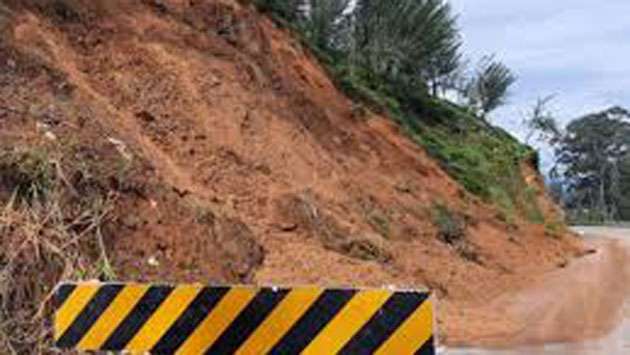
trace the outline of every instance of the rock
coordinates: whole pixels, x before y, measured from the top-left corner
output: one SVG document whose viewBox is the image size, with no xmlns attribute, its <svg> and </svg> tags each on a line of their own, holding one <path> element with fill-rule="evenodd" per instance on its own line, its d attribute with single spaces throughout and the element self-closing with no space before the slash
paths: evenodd
<svg viewBox="0 0 630 355">
<path fill-rule="evenodd" d="M 48 131 L 44 133 L 44 137 L 49 140 L 52 141 L 56 141 L 57 139 L 56 135 L 52 132 L 50 131 Z"/>
<path fill-rule="evenodd" d="M 298 226 L 296 223 L 292 223 L 288 222 L 286 223 L 281 223 L 279 226 L 280 230 L 283 232 L 292 232 L 296 230 L 297 230 Z"/>
<path fill-rule="evenodd" d="M 345 255 L 367 261 L 377 261 L 385 264 L 393 259 L 392 253 L 389 249 L 387 242 L 381 235 L 374 233 L 368 232 L 360 235 L 349 238 L 341 243 L 340 248 Z"/>
<path fill-rule="evenodd" d="M 147 261 L 148 266 L 157 267 L 161 264 L 155 256 L 151 256 Z"/>
</svg>

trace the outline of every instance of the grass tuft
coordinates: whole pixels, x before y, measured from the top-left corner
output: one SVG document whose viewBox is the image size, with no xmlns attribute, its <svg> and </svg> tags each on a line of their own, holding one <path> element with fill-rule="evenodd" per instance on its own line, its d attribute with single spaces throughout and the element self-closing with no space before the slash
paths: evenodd
<svg viewBox="0 0 630 355">
<path fill-rule="evenodd" d="M 454 245 L 466 238 L 466 219 L 456 212 L 451 210 L 448 206 L 437 203 L 433 205 L 432 214 L 433 221 L 438 230 L 438 237 L 447 244 Z"/>
<path fill-rule="evenodd" d="M 5 193 L 0 198 L 0 350 L 6 354 L 51 353 L 51 308 L 50 301 L 55 285 L 63 280 L 113 279 L 115 275 L 107 255 L 103 229 L 112 216 L 116 195 L 95 190 L 87 194 L 78 194 L 65 177 L 60 161 L 51 157 L 43 150 L 32 149 L 28 150 L 5 150 L 0 153 L 0 186 Z"/>
</svg>

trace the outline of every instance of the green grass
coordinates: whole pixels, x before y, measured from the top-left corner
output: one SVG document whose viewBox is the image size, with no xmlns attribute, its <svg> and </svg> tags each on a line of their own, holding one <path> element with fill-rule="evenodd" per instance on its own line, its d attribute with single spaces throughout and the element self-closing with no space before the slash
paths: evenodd
<svg viewBox="0 0 630 355">
<path fill-rule="evenodd" d="M 25 149 L 4 150 L 0 151 L 0 182 L 5 186 L 11 186 L 18 198 L 30 201 L 32 198 L 45 196 L 52 187 L 55 173 L 53 161 L 44 149 L 37 148 Z"/>
</svg>

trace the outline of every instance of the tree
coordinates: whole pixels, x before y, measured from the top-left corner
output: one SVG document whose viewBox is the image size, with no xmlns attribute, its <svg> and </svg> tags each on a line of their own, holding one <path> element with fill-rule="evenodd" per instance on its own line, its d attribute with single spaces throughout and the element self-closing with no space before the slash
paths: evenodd
<svg viewBox="0 0 630 355">
<path fill-rule="evenodd" d="M 547 190 L 550 196 L 556 203 L 560 205 L 564 205 L 565 199 L 565 195 L 564 184 L 559 180 L 552 179 L 547 183 L 548 187 Z"/>
<path fill-rule="evenodd" d="M 485 119 L 490 112 L 505 104 L 509 93 L 509 88 L 516 82 L 517 78 L 509 68 L 501 62 L 496 60 L 493 56 L 485 56 L 479 63 L 474 77 L 468 83 L 465 90 L 468 104 L 476 113 Z"/>
<path fill-rule="evenodd" d="M 330 51 L 336 46 L 337 38 L 342 26 L 346 24 L 343 18 L 345 13 L 349 8 L 350 0 L 311 0 L 305 2 L 305 15 L 301 25 L 307 38 L 308 38 L 319 48 L 326 51 Z"/>
<path fill-rule="evenodd" d="M 620 177 L 619 196 L 620 196 L 618 209 L 620 219 L 626 221 L 630 221 L 630 154 L 626 154 L 626 156 L 620 161 L 619 166 Z"/>
<path fill-rule="evenodd" d="M 375 0 L 255 0 L 259 7 L 272 12 L 299 28 L 305 36 L 316 48 L 326 54 L 331 54 L 338 64 L 347 65 L 352 76 L 359 68 L 371 81 L 391 83 L 401 93 L 430 92 L 437 97 L 439 91 L 447 88 L 453 80 L 453 75 L 461 66 L 461 38 L 456 24 L 457 20 L 449 3 L 443 0 L 397 0 L 393 1 Z"/>
<path fill-rule="evenodd" d="M 440 92 L 449 89 L 455 89 L 460 74 L 459 70 L 462 66 L 462 56 L 460 52 L 461 43 L 457 41 L 448 44 L 443 48 L 437 49 L 435 55 L 427 59 L 427 62 L 424 69 L 424 76 L 429 85 L 432 95 L 435 97 L 439 96 Z"/>
<path fill-rule="evenodd" d="M 543 141 L 552 145 L 558 142 L 561 138 L 562 133 L 552 112 L 549 107 L 555 96 L 554 95 L 550 95 L 543 98 L 538 98 L 524 122 L 525 126 L 529 129 L 529 132 L 526 139 L 526 143 L 529 143 L 532 137 L 537 134 L 539 140 Z"/>
<path fill-rule="evenodd" d="M 404 0 L 392 1 L 370 0 L 358 0 L 352 18 L 353 35 L 351 47 L 360 64 L 398 84 L 402 84 L 406 88 L 415 88 L 431 86 L 435 94 L 443 83 L 442 79 L 458 69 L 461 59 L 460 49 L 461 41 L 456 23 L 456 19 L 449 4 L 441 0 Z"/>
<path fill-rule="evenodd" d="M 401 48 L 402 43 L 398 42 L 393 36 L 396 18 L 403 12 L 407 5 L 400 1 L 358 0 L 352 15 L 352 26 L 353 30 L 351 39 L 353 54 L 359 64 L 366 67 L 375 73 L 382 74 L 394 63 L 401 61 L 403 54 Z"/>
<path fill-rule="evenodd" d="M 300 12 L 303 1 L 301 0 L 254 0 L 255 4 L 263 11 L 267 11 L 276 15 L 285 20 L 293 23 L 297 21 L 299 17 Z"/>
<path fill-rule="evenodd" d="M 570 123 L 558 144 L 556 151 L 557 163 L 568 184 L 568 192 L 570 196 L 569 207 L 577 211 L 589 211 L 589 215 L 595 216 L 600 220 L 613 220 L 627 217 L 627 208 L 630 197 L 628 190 L 630 178 L 630 169 L 628 165 L 630 160 L 630 112 L 617 106 L 605 111 L 584 116 Z"/>
</svg>

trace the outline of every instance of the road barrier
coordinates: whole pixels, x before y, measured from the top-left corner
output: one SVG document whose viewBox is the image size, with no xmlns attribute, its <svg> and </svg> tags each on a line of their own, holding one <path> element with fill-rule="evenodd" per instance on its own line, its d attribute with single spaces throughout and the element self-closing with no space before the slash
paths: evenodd
<svg viewBox="0 0 630 355">
<path fill-rule="evenodd" d="M 121 351 L 134 353 L 171 354 L 385 354 L 435 354 L 433 331 L 433 306 L 427 292 L 357 289 L 327 289 L 312 287 L 284 288 L 224 287 L 207 287 L 200 285 L 167 286 L 163 285 L 106 283 L 67 283 L 59 286 L 55 294 L 56 312 L 54 322 L 54 332 L 56 347 L 89 351 Z"/>
</svg>

